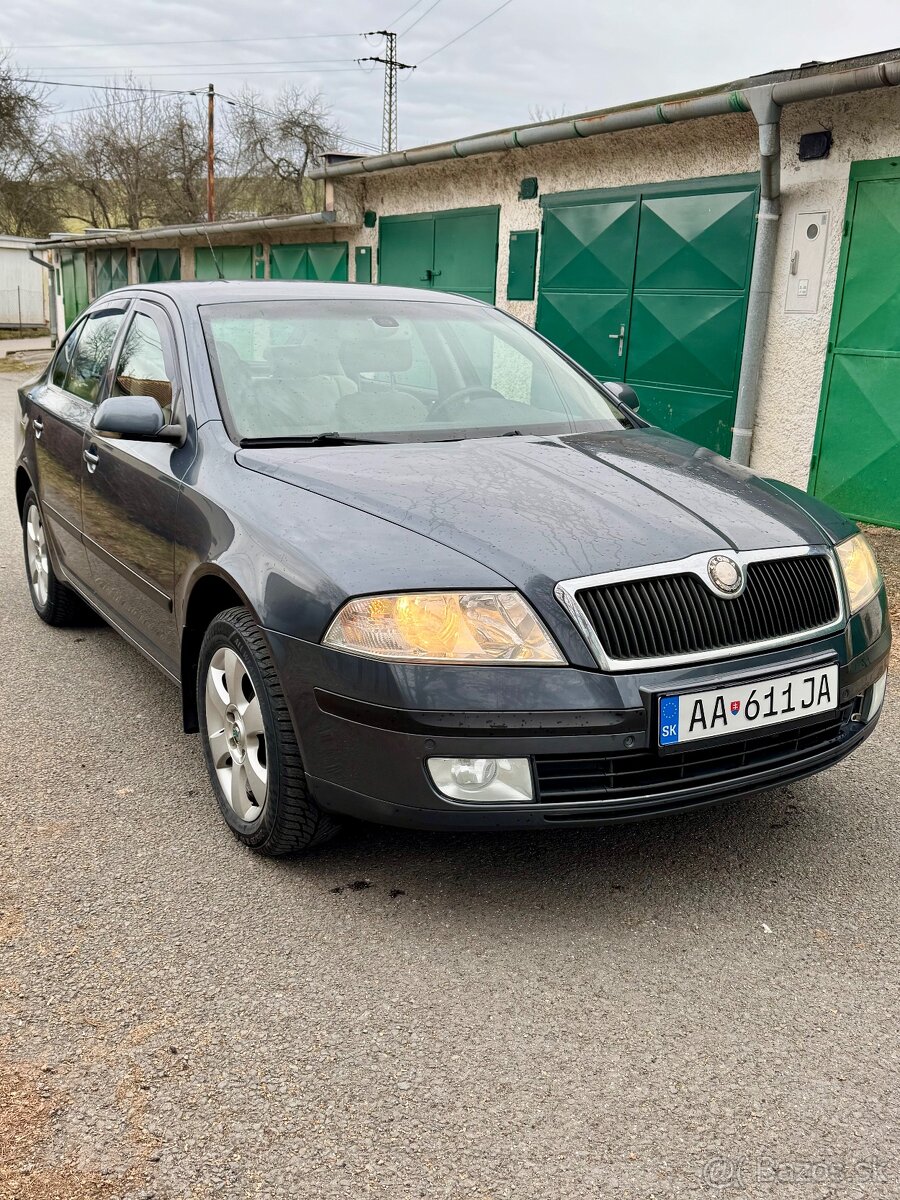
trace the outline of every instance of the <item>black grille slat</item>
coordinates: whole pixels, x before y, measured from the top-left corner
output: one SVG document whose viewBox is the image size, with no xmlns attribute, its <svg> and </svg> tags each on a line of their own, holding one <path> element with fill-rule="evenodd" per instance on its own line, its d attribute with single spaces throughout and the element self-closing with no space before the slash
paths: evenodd
<svg viewBox="0 0 900 1200">
<path fill-rule="evenodd" d="M 719 596 L 701 578 L 690 572 L 610 583 L 578 591 L 577 599 L 608 656 L 619 660 L 661 658 L 714 651 L 803 634 L 831 623 L 838 617 L 840 608 L 834 575 L 826 555 L 816 554 L 748 563 L 746 586 L 738 597 Z"/>
<path fill-rule="evenodd" d="M 692 748 L 665 754 L 644 750 L 617 753 L 606 756 L 588 755 L 565 757 L 536 755 L 535 763 L 540 803 L 562 803 L 587 800 L 610 801 L 663 794 L 679 787 L 720 783 L 725 784 L 749 771 L 786 767 L 828 749 L 846 737 L 851 705 L 837 713 L 831 713 L 826 720 L 794 729 L 782 727 L 780 731 L 731 743 Z"/>
</svg>

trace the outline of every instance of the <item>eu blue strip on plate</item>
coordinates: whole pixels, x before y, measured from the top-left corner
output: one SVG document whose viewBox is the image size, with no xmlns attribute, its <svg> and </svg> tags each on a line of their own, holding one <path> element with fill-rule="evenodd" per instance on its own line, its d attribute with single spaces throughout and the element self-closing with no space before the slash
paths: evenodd
<svg viewBox="0 0 900 1200">
<path fill-rule="evenodd" d="M 659 708 L 659 745 L 667 745 L 677 743 L 679 739 L 679 699 L 676 695 L 661 698 Z"/>
</svg>

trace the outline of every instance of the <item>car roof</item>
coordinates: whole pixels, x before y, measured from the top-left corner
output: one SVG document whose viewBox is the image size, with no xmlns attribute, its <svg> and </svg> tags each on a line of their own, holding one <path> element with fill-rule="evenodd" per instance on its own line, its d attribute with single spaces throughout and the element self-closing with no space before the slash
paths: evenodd
<svg viewBox="0 0 900 1200">
<path fill-rule="evenodd" d="M 179 281 L 175 282 L 131 285 L 105 294 L 103 299 L 107 300 L 117 294 L 134 295 L 137 290 L 142 294 L 160 294 L 168 296 L 181 308 L 194 308 L 201 305 L 265 300 L 322 300 L 448 302 L 478 306 L 481 302 L 461 295 L 422 289 L 367 284 L 261 280 L 243 281 L 214 280 L 210 281 Z"/>
</svg>

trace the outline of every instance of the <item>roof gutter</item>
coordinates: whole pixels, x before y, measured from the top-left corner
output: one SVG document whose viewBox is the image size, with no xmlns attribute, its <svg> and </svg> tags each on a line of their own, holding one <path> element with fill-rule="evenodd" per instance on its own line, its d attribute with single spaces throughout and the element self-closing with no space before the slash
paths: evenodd
<svg viewBox="0 0 900 1200">
<path fill-rule="evenodd" d="M 332 210 L 288 216 L 276 216 L 233 221 L 206 222 L 186 225 L 176 225 L 139 230 L 122 230 L 115 233 L 74 235 L 70 238 L 55 238 L 35 242 L 38 248 L 71 249 L 81 250 L 126 245 L 151 241 L 155 242 L 176 238 L 204 238 L 209 235 L 224 233 L 253 233 L 329 225 L 334 224 L 336 217 Z"/>
<path fill-rule="evenodd" d="M 308 174 L 311 179 L 331 179 L 490 153 L 702 118 L 752 111 L 752 95 L 764 89 L 749 85 L 740 88 L 689 94 L 685 97 L 621 109 L 599 111 L 578 117 L 524 126 L 409 150 L 367 157 L 313 169 Z M 857 68 L 809 76 L 766 85 L 764 90 L 771 93 L 772 101 L 781 108 L 788 104 L 900 84 L 900 59 Z"/>
</svg>

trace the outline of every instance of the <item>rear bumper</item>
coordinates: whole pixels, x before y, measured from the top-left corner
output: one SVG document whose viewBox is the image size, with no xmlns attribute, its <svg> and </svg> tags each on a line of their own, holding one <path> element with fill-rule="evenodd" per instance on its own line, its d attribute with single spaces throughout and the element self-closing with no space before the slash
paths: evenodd
<svg viewBox="0 0 900 1200">
<path fill-rule="evenodd" d="M 707 805 L 723 799 L 750 794 L 812 775 L 840 761 L 868 737 L 878 720 L 865 720 L 868 691 L 886 670 L 891 635 L 885 627 L 864 652 L 847 661 L 850 643 L 843 634 L 788 651 L 673 671 L 614 676 L 576 669 L 401 667 L 359 659 L 266 631 L 291 708 L 313 795 L 324 809 L 343 815 L 412 828 L 458 830 L 543 828 L 631 821 Z M 656 767 L 655 698 L 661 691 L 707 687 L 717 682 L 759 678 L 827 662 L 839 663 L 839 710 L 823 719 L 779 727 L 752 741 L 745 756 L 725 738 L 717 744 L 729 751 L 726 771 L 686 769 L 677 781 Z M 528 757 L 535 782 L 535 801 L 518 805 L 450 801 L 435 789 L 426 768 L 427 758 L 434 757 Z M 596 762 L 635 763 L 639 757 L 649 765 L 654 784 L 612 793 L 600 777 L 569 801 L 543 798 L 540 786 L 552 764 L 585 761 L 588 775 Z M 471 707 L 458 704 L 471 680 Z"/>
</svg>

